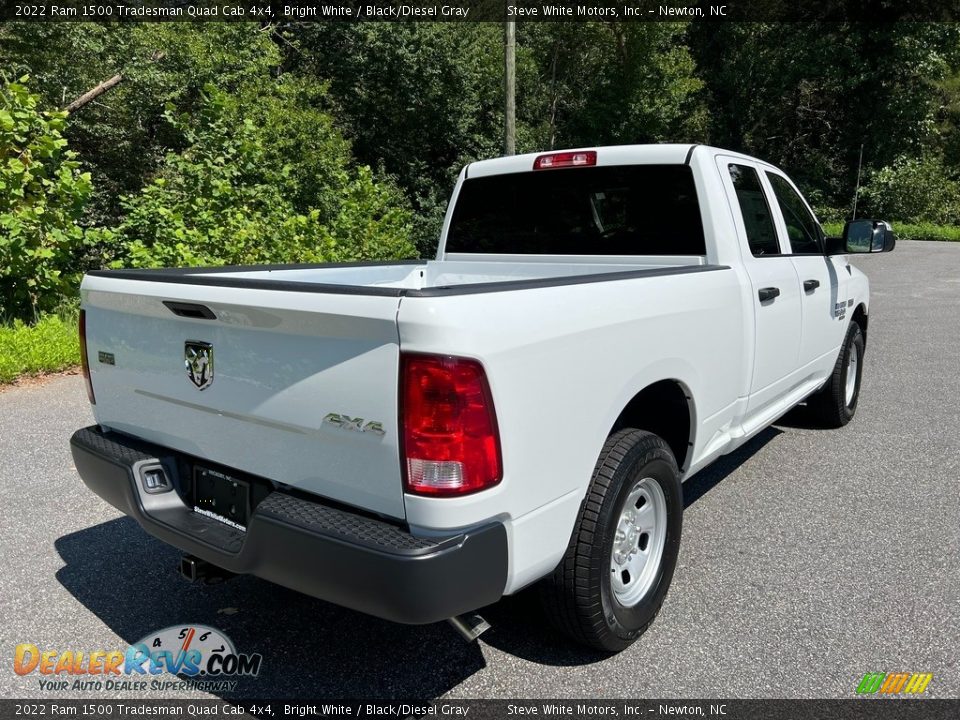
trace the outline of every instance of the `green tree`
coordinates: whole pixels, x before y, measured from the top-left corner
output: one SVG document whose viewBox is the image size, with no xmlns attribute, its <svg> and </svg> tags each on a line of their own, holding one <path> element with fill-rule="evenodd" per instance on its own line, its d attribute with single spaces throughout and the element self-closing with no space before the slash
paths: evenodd
<svg viewBox="0 0 960 720">
<path fill-rule="evenodd" d="M 953 70 L 945 77 L 934 83 L 940 106 L 937 129 L 943 140 L 943 151 L 946 164 L 953 169 L 955 175 L 960 175 L 960 57 L 952 62 Z M 957 56 L 960 55 L 960 42 L 958 42 Z"/>
<path fill-rule="evenodd" d="M 414 234 L 421 255 L 433 254 L 450 190 L 461 167 L 475 159 L 500 155 L 502 123 L 502 29 L 498 23 L 307 23 L 286 29 L 280 47 L 286 54 L 286 66 L 297 72 L 327 81 L 334 115 L 359 160 L 395 176 L 416 210 Z"/>
<path fill-rule="evenodd" d="M 377 182 L 368 168 L 349 169 L 342 139 L 332 129 L 328 118 L 321 127 L 331 128 L 326 145 L 318 135 L 314 146 L 300 149 L 302 156 L 277 157 L 278 148 L 270 145 L 271 130 L 265 130 L 251 117 L 244 117 L 239 99 L 209 87 L 199 113 L 177 115 L 170 107 L 165 117 L 184 138 L 186 149 L 168 154 L 156 178 L 139 193 L 123 200 L 124 220 L 115 227 L 98 231 L 96 237 L 115 266 L 149 267 L 384 259 L 413 256 L 416 252 L 409 240 L 410 215 L 397 191 L 389 183 Z M 296 165 L 298 158 L 312 166 L 329 165 L 326 184 L 311 189 Z M 260 98 L 266 115 L 280 111 L 275 98 Z"/>
<path fill-rule="evenodd" d="M 165 104 L 172 103 L 185 112 L 193 112 L 202 101 L 202 87 L 211 82 L 231 93 L 248 84 L 270 79 L 282 57 L 268 34 L 252 23 L 154 23 L 128 24 L 66 23 L 0 23 L 0 66 L 21 74 L 28 73 L 44 107 L 63 107 L 104 80 L 119 75 L 123 78 L 113 89 L 72 114 L 66 136 L 74 150 L 88 162 L 95 190 L 86 208 L 85 225 L 113 223 L 121 213 L 119 197 L 137 192 L 160 166 L 169 150 L 182 148 L 182 138 L 164 119 Z"/>
<path fill-rule="evenodd" d="M 692 30 L 691 47 L 709 92 L 710 134 L 713 143 L 754 154 L 785 167 L 819 204 L 848 205 L 852 199 L 861 145 L 866 169 L 890 166 L 900 155 L 921 156 L 926 149 L 939 153 L 943 138 L 936 125 L 941 103 L 934 88 L 956 68 L 960 29 L 954 24 L 900 22 L 892 24 L 842 23 L 740 23 L 696 24 Z"/>
<path fill-rule="evenodd" d="M 871 173 L 862 190 L 864 204 L 870 216 L 888 219 L 894 219 L 910 223 L 960 224 L 960 183 L 950 177 L 941 159 L 935 156 L 928 155 L 920 158 L 901 157 L 888 166 Z"/>
<path fill-rule="evenodd" d="M 521 24 L 518 41 L 533 65 L 533 75 L 521 75 L 523 90 L 518 102 L 532 140 L 530 149 L 633 143 L 703 141 L 708 123 L 703 100 L 703 81 L 697 76 L 694 61 L 685 42 L 686 23 L 581 23 Z"/>
<path fill-rule="evenodd" d="M 24 76 L 17 83 L 4 80 L 0 88 L 0 317 L 35 319 L 40 312 L 53 309 L 76 284 L 84 234 L 76 223 L 91 189 L 90 175 L 82 171 L 75 153 L 68 149 L 63 133 L 66 127 L 66 113 L 39 110 L 39 97 L 29 90 Z"/>
</svg>

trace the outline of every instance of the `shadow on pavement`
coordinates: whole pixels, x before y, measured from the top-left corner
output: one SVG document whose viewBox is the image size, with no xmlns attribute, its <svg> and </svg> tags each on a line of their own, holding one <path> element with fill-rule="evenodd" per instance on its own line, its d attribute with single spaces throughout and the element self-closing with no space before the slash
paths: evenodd
<svg viewBox="0 0 960 720">
<path fill-rule="evenodd" d="M 796 406 L 774 423 L 779 426 L 798 429 L 805 429 L 824 430 L 826 429 L 810 407 L 805 404 L 801 404 Z"/>
<path fill-rule="evenodd" d="M 591 664 L 610 658 L 610 654 L 579 646 L 553 627 L 544 616 L 540 606 L 536 585 L 523 591 L 516 595 L 503 598 L 500 602 L 481 611 L 482 615 L 490 622 L 491 628 L 481 637 L 484 642 L 502 651 L 523 659 L 540 664 L 556 666 L 579 666 Z"/>
<path fill-rule="evenodd" d="M 695 475 L 683 484 L 684 498 L 684 509 L 688 508 L 730 475 L 774 438 L 784 432 L 774 427 L 767 427 L 735 451 L 718 459 Z"/>
<path fill-rule="evenodd" d="M 176 550 L 147 535 L 131 518 L 121 518 L 60 537 L 54 544 L 66 565 L 56 573 L 60 583 L 127 643 L 135 643 L 149 633 L 173 625 L 198 623 L 224 630 L 240 652 L 263 654 L 263 665 L 259 677 L 239 679 L 235 697 L 268 698 L 378 698 L 431 699 L 448 691 L 486 665 L 478 645 L 464 643 L 446 623 L 417 627 L 394 624 L 324 602 L 245 575 L 218 585 L 191 584 L 180 578 L 176 570 L 180 555 Z"/>
</svg>

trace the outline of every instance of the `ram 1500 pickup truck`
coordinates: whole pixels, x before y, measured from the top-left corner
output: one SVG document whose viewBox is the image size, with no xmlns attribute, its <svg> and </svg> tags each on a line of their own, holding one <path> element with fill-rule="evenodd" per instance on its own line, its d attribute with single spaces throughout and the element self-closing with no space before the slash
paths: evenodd
<svg viewBox="0 0 960 720">
<path fill-rule="evenodd" d="M 461 171 L 445 218 L 436 261 L 105 271 L 89 272 L 82 283 L 81 331 L 87 387 L 97 423 L 72 436 L 74 463 L 86 485 L 154 536 L 185 552 L 184 571 L 249 573 L 325 600 L 398 622 L 420 624 L 460 617 L 537 583 L 548 615 L 575 640 L 610 652 L 625 648 L 650 624 L 664 600 L 679 554 L 683 506 L 681 482 L 805 401 L 825 426 L 842 427 L 857 411 L 870 308 L 867 278 L 847 261 L 851 253 L 891 250 L 895 240 L 888 224 L 865 219 L 847 223 L 843 238 L 827 238 L 807 202 L 783 171 L 751 157 L 705 146 L 654 145 L 593 148 L 506 157 L 472 163 Z"/>
</svg>

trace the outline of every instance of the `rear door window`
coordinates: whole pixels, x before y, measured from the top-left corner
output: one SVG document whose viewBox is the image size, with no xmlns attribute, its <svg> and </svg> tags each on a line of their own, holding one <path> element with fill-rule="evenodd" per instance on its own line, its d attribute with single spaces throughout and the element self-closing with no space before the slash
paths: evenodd
<svg viewBox="0 0 960 720">
<path fill-rule="evenodd" d="M 737 164 L 729 164 L 728 169 L 736 194 L 746 232 L 749 248 L 754 256 L 780 255 L 780 248 L 770 209 L 757 172 L 753 167 Z"/>
</svg>

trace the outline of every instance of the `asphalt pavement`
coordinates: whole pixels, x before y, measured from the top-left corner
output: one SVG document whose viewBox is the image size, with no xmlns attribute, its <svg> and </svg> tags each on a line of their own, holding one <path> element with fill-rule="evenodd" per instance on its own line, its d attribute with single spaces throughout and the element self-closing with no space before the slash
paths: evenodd
<svg viewBox="0 0 960 720">
<path fill-rule="evenodd" d="M 667 600 L 654 626 L 631 649 L 610 658 L 575 648 L 548 627 L 529 594 L 507 599 L 483 612 L 493 626 L 478 643 L 466 645 L 446 624 L 406 628 L 346 610 L 246 576 L 215 586 L 189 585 L 175 573 L 179 555 L 85 489 L 73 468 L 67 441 L 74 430 L 93 421 L 79 376 L 0 392 L 0 698 L 171 697 L 169 692 L 44 691 L 35 674 L 21 677 L 12 672 L 14 646 L 27 642 L 58 651 L 119 649 L 171 624 L 200 623 L 223 629 L 240 651 L 264 655 L 260 676 L 243 680 L 236 690 L 242 697 L 417 698 L 643 697 L 664 698 L 851 697 L 864 672 L 933 672 L 926 696 L 960 698 L 960 306 L 960 244 L 901 242 L 893 254 L 865 257 L 856 262 L 871 278 L 873 296 L 862 393 L 856 419 L 842 430 L 817 430 L 798 411 L 687 482 L 681 559 Z"/>
</svg>

